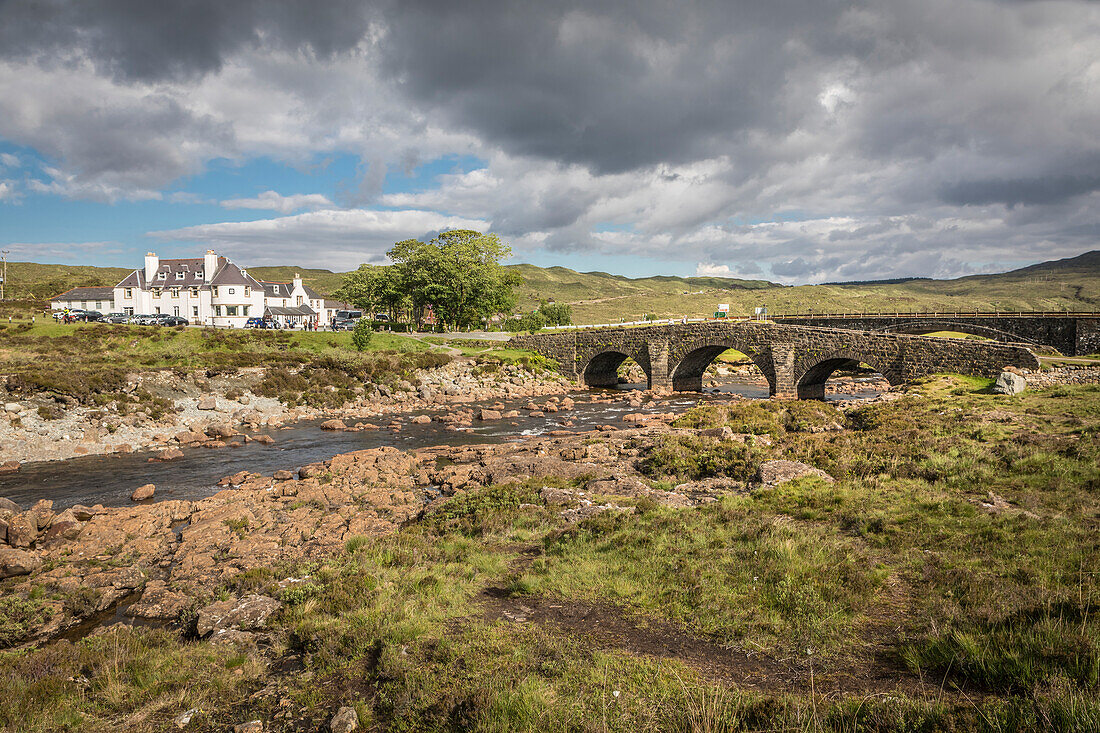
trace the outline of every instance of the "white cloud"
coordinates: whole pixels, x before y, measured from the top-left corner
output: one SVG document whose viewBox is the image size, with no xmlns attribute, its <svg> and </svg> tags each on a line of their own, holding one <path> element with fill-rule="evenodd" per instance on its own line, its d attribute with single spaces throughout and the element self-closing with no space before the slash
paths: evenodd
<svg viewBox="0 0 1100 733">
<path fill-rule="evenodd" d="M 18 193 L 15 188 L 14 182 L 7 180 L 0 181 L 0 201 L 13 201 L 19 197 Z"/>
<path fill-rule="evenodd" d="M 287 214 L 304 209 L 320 209 L 333 206 L 333 202 L 321 194 L 295 194 L 284 196 L 272 190 L 268 190 L 253 198 L 238 198 L 221 201 L 221 206 L 230 209 L 252 209 L 277 211 L 281 213 Z"/>
<path fill-rule="evenodd" d="M 731 268 L 727 265 L 720 265 L 709 263 L 698 263 L 695 272 L 696 276 L 705 277 L 732 277 L 732 273 Z"/>
<path fill-rule="evenodd" d="M 396 241 L 433 235 L 438 232 L 453 229 L 489 230 L 490 222 L 418 210 L 388 211 L 352 209 L 348 210 L 325 210 L 250 222 L 229 222 L 192 226 L 173 230 L 148 232 L 149 236 L 168 241 L 194 241 L 206 244 L 230 255 L 236 260 L 254 265 L 294 263 L 311 266 L 337 268 L 353 268 L 365 262 L 379 263 L 385 261 L 385 253 Z"/>
<path fill-rule="evenodd" d="M 9 153 L 0 153 L 0 165 L 9 168 L 17 168 L 22 164 L 17 156 Z"/>
</svg>

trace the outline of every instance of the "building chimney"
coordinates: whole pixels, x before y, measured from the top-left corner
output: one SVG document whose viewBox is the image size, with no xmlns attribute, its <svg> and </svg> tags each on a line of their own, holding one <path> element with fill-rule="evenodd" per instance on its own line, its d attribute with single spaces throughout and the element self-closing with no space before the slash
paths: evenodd
<svg viewBox="0 0 1100 733">
<path fill-rule="evenodd" d="M 214 276 L 217 266 L 218 257 L 213 249 L 208 249 L 204 258 L 204 270 L 203 274 L 204 278 L 204 282 L 210 282 Z"/>
<path fill-rule="evenodd" d="M 302 287 L 303 284 L 301 276 L 295 272 L 293 280 L 293 290 L 296 290 Z"/>
<path fill-rule="evenodd" d="M 151 282 L 155 280 L 156 274 L 159 267 L 159 258 L 154 252 L 148 252 L 145 257 L 144 273 L 146 282 Z"/>
</svg>

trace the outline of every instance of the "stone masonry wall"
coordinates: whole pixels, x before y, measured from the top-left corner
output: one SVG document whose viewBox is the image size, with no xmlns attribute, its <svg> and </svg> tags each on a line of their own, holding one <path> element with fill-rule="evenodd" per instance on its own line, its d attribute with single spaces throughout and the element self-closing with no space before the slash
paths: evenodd
<svg viewBox="0 0 1100 733">
<path fill-rule="evenodd" d="M 709 322 L 630 328 L 613 328 L 537 334 L 513 338 L 514 347 L 531 349 L 557 361 L 562 372 L 584 384 L 603 384 L 585 371 L 593 361 L 606 371 L 608 352 L 635 359 L 648 374 L 650 388 L 688 390 L 701 388 L 702 374 L 715 357 L 729 347 L 745 353 L 763 372 L 774 395 L 810 397 L 823 392 L 825 379 L 838 368 L 864 362 L 877 369 L 894 385 L 936 372 L 951 372 L 994 377 L 1005 365 L 1027 369 L 1038 368 L 1038 359 L 1025 348 L 970 340 L 930 338 L 909 335 L 750 322 L 729 323 Z"/>
</svg>

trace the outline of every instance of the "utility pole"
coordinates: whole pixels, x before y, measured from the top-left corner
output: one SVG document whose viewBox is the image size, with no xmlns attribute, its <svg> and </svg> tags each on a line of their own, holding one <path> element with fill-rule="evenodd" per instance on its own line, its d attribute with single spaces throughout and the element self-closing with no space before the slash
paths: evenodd
<svg viewBox="0 0 1100 733">
<path fill-rule="evenodd" d="M 11 251 L 5 250 L 0 250 L 0 257 L 2 257 L 3 263 L 3 273 L 1 278 L 0 276 L 0 300 L 5 300 L 5 290 L 7 283 L 6 256 Z"/>
</svg>

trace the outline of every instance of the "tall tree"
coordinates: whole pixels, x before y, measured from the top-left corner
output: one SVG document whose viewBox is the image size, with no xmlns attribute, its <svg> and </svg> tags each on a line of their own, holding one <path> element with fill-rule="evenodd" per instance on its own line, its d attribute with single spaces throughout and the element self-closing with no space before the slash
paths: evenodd
<svg viewBox="0 0 1100 733">
<path fill-rule="evenodd" d="M 430 305 L 442 323 L 457 328 L 476 326 L 495 314 L 511 310 L 516 302 L 515 289 L 522 281 L 520 276 L 505 269 L 500 262 L 511 254 L 510 248 L 503 244 L 496 235 L 467 230 L 451 230 L 426 243 L 414 239 L 397 243 L 388 253 L 404 289 L 412 299 L 414 314 L 418 324 L 424 308 Z"/>
</svg>

